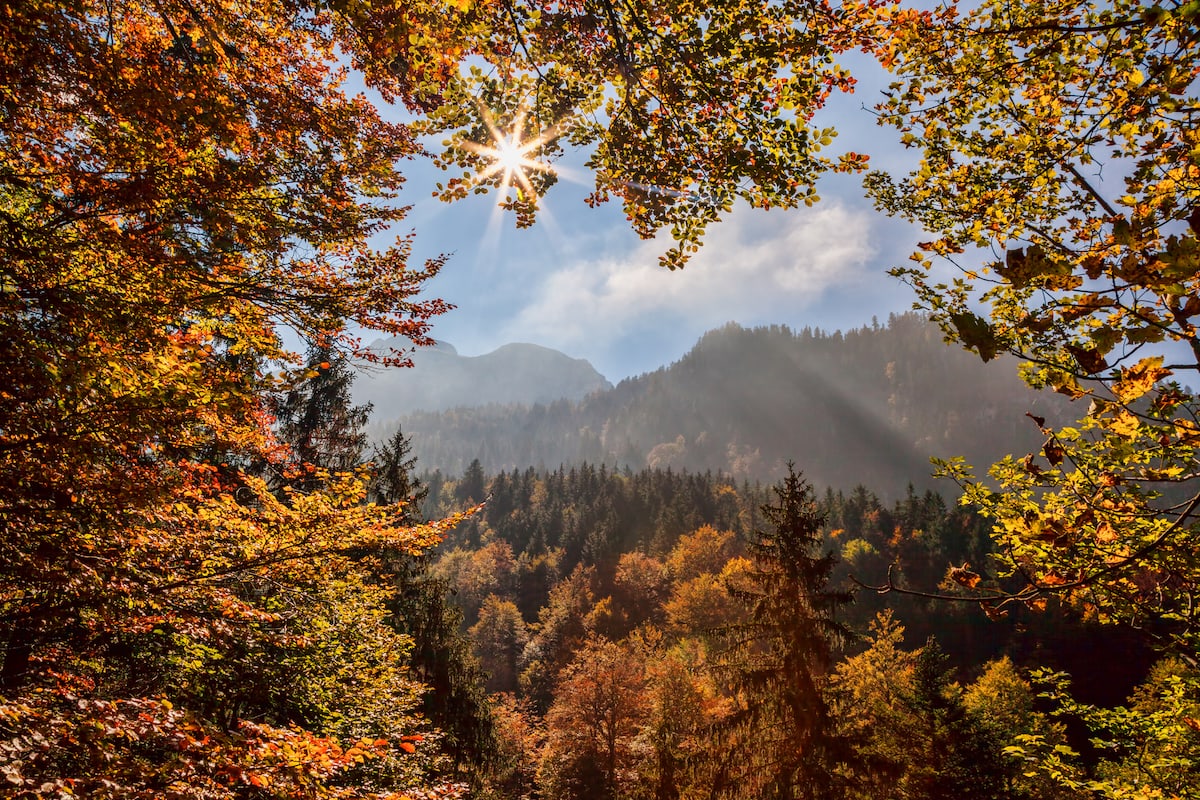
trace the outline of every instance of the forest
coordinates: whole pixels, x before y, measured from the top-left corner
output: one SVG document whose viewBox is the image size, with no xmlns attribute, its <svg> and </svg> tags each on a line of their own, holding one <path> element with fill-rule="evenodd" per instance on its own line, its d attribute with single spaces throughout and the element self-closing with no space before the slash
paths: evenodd
<svg viewBox="0 0 1200 800">
<path fill-rule="evenodd" d="M 472 774 L 484 777 L 479 797 L 898 797 L 1089 797 L 1090 791 L 1067 789 L 1006 748 L 1021 746 L 1075 753 L 1074 769 L 1126 774 L 1139 768 L 1088 740 L 1079 706 L 1048 698 L 1063 672 L 1078 675 L 1070 697 L 1108 707 L 1138 697 L 1137 714 L 1183 665 L 1160 655 L 1132 631 L 1106 627 L 1057 606 L 1052 613 L 985 614 L 978 606 L 915 596 L 889 599 L 864 588 L 891 571 L 913 584 L 955 592 L 971 564 L 988 564 L 992 545 L 981 517 L 928 491 L 885 505 L 867 488 L 818 494 L 794 471 L 775 487 L 737 483 L 724 476 L 653 470 L 614 472 L 590 466 L 502 473 L 483 481 L 477 463 L 459 478 L 420 486 L 426 508 L 456 505 L 486 485 L 486 511 L 452 531 L 428 564 L 428 579 L 450 588 L 465 642 L 492 698 L 490 733 L 479 747 L 496 748 Z M 1141 739 L 1138 757 L 1169 757 Z M 1124 657 L 1096 665 L 1096 652 L 1121 652 Z M 1186 787 L 1196 774 L 1180 772 L 1172 786 Z"/>
<path fill-rule="evenodd" d="M 1200 360 L 1200 0 L 911 3 L 901 0 L 661 0 L 16 0 L 0 9 L 0 796 L 18 798 L 564 798 L 1195 798 L 1200 796 L 1199 403 L 1192 389 Z M 891 271 L 944 341 L 1071 402 L 1068 419 L 1036 407 L 1016 422 L 1034 437 L 979 465 L 948 451 L 934 466 L 953 494 L 876 487 L 871 480 L 809 484 L 814 453 L 772 453 L 763 475 L 585 455 L 555 463 L 424 471 L 403 428 L 370 442 L 367 409 L 348 399 L 356 364 L 403 369 L 456 299 L 427 292 L 448 257 L 416 258 L 399 192 L 417 158 L 444 171 L 434 193 L 449 202 L 492 191 L 516 226 L 540 225 L 567 153 L 586 157 L 590 205 L 618 204 L 633 232 L 661 246 L 664 270 L 682 270 L 735 208 L 791 209 L 816 205 L 821 178 L 855 179 L 877 209 L 924 232 L 907 261 Z M 856 86 L 863 63 L 889 77 L 871 113 L 912 159 L 841 149 L 817 112 Z M 408 343 L 384 353 L 363 345 L 365 337 Z M 740 378 L 769 388 L 771 372 Z"/>
<path fill-rule="evenodd" d="M 1008 453 L 1036 449 L 1043 439 L 1027 412 L 1064 425 L 1074 420 L 1071 401 L 1056 393 L 1031 393 L 1016 374 L 1016 364 L 985 364 L 968 352 L 945 347 L 940 329 L 919 313 L 893 314 L 885 323 L 844 331 L 792 330 L 785 326 L 744 327 L 732 323 L 706 333 L 678 362 L 577 400 L 527 404 L 477 404 L 391 417 L 375 413 L 368 429 L 380 439 L 400 428 L 409 436 L 423 469 L 460 473 L 477 457 L 486 472 L 581 462 L 725 472 L 737 477 L 768 482 L 778 479 L 790 459 L 805 463 L 809 481 L 848 490 L 862 483 L 895 498 L 910 483 L 931 489 L 929 457 L 959 455 L 972 464 L 988 464 Z"/>
</svg>

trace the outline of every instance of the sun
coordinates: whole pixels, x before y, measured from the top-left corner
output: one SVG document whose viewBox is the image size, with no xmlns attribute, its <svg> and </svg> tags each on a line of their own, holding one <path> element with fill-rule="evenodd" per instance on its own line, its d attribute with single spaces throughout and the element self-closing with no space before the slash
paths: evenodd
<svg viewBox="0 0 1200 800">
<path fill-rule="evenodd" d="M 481 115 L 492 141 L 486 145 L 468 141 L 463 143 L 466 148 L 490 161 L 489 165 L 476 174 L 477 180 L 484 181 L 503 171 L 501 190 L 505 192 L 514 184 L 531 199 L 537 194 L 529 177 L 531 172 L 554 172 L 552 165 L 535 157 L 539 150 L 548 142 L 557 136 L 557 131 L 553 127 L 526 141 L 521 138 L 527 111 L 521 109 L 513 122 L 511 132 L 504 133 L 496 124 L 489 110 L 485 106 L 480 106 Z"/>
<path fill-rule="evenodd" d="M 501 166 L 506 172 L 514 173 L 527 167 L 527 163 L 537 165 L 526 157 L 514 136 L 496 143 L 494 150 L 494 159 L 497 165 Z"/>
</svg>

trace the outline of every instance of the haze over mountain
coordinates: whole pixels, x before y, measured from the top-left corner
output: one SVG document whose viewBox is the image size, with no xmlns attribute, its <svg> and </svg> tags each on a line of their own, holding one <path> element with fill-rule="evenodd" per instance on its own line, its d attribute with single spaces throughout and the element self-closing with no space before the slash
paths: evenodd
<svg viewBox="0 0 1200 800">
<path fill-rule="evenodd" d="M 373 403 L 373 420 L 389 420 L 416 411 L 440 411 L 462 406 L 473 406 L 491 403 L 533 405 L 562 399 L 579 400 L 594 391 L 612 388 L 611 383 L 585 360 L 572 358 L 556 350 L 529 343 L 507 344 L 488 354 L 473 357 L 460 355 L 452 345 L 441 341 L 434 347 L 419 349 L 413 355 L 414 369 L 392 369 L 368 371 L 358 376 L 353 387 L 354 402 Z M 372 344 L 372 349 L 383 352 L 404 346 L 400 340 L 380 340 Z"/>
<path fill-rule="evenodd" d="M 893 315 L 886 325 L 834 333 L 774 326 L 748 329 L 732 323 L 706 334 L 679 362 L 578 399 L 504 406 L 480 389 L 476 397 L 492 403 L 435 412 L 414 412 L 393 420 L 376 413 L 373 431 L 380 437 L 400 426 L 411 437 L 420 468 L 458 474 L 476 457 L 487 472 L 584 461 L 637 468 L 645 466 L 721 471 L 750 479 L 775 480 L 792 459 L 816 485 L 847 487 L 863 484 L 898 493 L 908 484 L 931 486 L 929 457 L 962 455 L 981 468 L 1007 453 L 1022 454 L 1041 445 L 1041 436 L 1026 412 L 1065 422 L 1073 410 L 1063 396 L 1028 390 L 1018 378 L 1013 359 L 982 363 L 976 355 L 946 345 L 939 330 L 918 314 Z M 418 368 L 411 375 L 432 382 L 434 377 Z"/>
</svg>

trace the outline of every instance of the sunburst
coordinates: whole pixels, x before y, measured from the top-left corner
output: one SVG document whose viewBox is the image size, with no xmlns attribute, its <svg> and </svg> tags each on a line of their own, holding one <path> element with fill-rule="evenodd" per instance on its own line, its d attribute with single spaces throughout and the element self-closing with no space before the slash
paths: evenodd
<svg viewBox="0 0 1200 800">
<path fill-rule="evenodd" d="M 531 199 L 536 198 L 536 192 L 529 175 L 533 172 L 555 172 L 553 165 L 534 157 L 542 147 L 559 135 L 556 125 L 527 140 L 521 139 L 527 112 L 522 107 L 513 122 L 510 132 L 504 132 L 497 126 L 489 110 L 480 105 L 481 116 L 491 138 L 490 144 L 481 144 L 468 141 L 463 143 L 464 147 L 491 162 L 475 176 L 478 181 L 485 181 L 502 171 L 501 189 L 503 193 L 514 184 Z"/>
</svg>

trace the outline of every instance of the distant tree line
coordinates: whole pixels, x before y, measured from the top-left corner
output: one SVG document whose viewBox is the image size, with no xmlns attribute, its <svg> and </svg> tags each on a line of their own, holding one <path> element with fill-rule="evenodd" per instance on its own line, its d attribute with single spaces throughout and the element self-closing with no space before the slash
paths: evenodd
<svg viewBox="0 0 1200 800">
<path fill-rule="evenodd" d="M 1064 423 L 1080 412 L 1059 395 L 1032 392 L 1014 375 L 1010 363 L 986 365 L 966 352 L 945 348 L 940 331 L 919 314 L 892 315 L 886 323 L 838 333 L 774 326 L 746 329 L 733 323 L 708 333 L 678 362 L 577 402 L 559 401 L 530 407 L 489 405 L 409 415 L 397 420 L 375 420 L 371 429 L 379 439 L 391 434 L 398 425 L 410 435 L 423 467 L 458 474 L 476 459 L 489 474 L 534 466 L 589 463 L 631 468 L 718 469 L 739 479 L 772 481 L 782 474 L 789 459 L 801 459 L 815 483 L 849 489 L 864 483 L 894 499 L 909 482 L 931 488 L 929 456 L 965 455 L 970 463 L 988 463 L 1008 453 L 1023 454 L 1040 443 L 1038 428 L 1025 416 L 1027 412 Z"/>
</svg>

